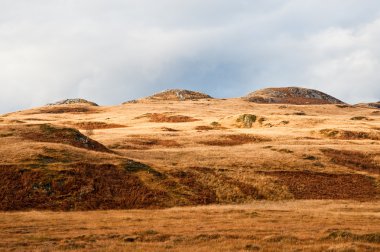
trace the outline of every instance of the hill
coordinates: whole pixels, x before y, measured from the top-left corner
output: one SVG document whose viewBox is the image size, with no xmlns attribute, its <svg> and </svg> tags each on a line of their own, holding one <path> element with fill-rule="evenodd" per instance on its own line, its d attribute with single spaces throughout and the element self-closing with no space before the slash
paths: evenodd
<svg viewBox="0 0 380 252">
<path fill-rule="evenodd" d="M 47 106 L 0 115 L 0 251 L 60 251 L 64 250 L 87 251 L 194 251 L 194 247 L 201 251 L 376 251 L 380 250 L 379 218 L 380 186 L 380 109 L 367 106 L 351 106 L 344 104 L 303 105 L 268 103 L 264 104 L 248 102 L 242 98 L 224 99 L 207 99 L 185 100 L 147 100 L 115 106 L 95 106 L 85 103 L 75 103 Z"/>
<path fill-rule="evenodd" d="M 251 102 L 262 103 L 272 103 L 295 104 L 299 105 L 312 104 L 343 104 L 343 102 L 329 95 L 314 89 L 309 89 L 297 87 L 283 87 L 279 88 L 267 88 L 263 89 L 250 93 L 246 96 L 242 98 Z"/>
<path fill-rule="evenodd" d="M 208 99 L 212 99 L 212 97 L 206 94 L 199 92 L 182 89 L 170 89 L 155 94 L 151 96 L 145 98 L 143 99 L 150 100 L 156 100 L 161 101 L 165 100 L 172 101 L 180 101 L 191 100 Z"/>
<path fill-rule="evenodd" d="M 20 124 L 8 126 L 0 126 L 0 157 L 1 161 L 0 168 L 0 210 L 40 209 L 63 210 L 72 210 L 107 209 L 153 207 L 158 204 L 154 196 L 160 192 L 147 188 L 140 179 L 128 170 L 143 169 L 147 166 L 119 156 L 100 143 L 81 133 L 76 129 L 46 124 Z"/>
<path fill-rule="evenodd" d="M 302 106 L 270 104 L 253 104 L 242 99 L 191 99 L 184 102 L 180 100 L 130 103 L 118 106 L 93 106 L 86 104 L 68 104 L 41 107 L 0 116 L 0 210 L 40 209 L 71 210 L 144 208 L 159 208 L 192 205 L 246 203 L 256 200 L 316 199 L 325 200 L 360 200 L 373 201 L 379 199 L 380 151 L 380 134 L 378 109 L 330 104 L 321 104 L 317 106 Z"/>
<path fill-rule="evenodd" d="M 356 104 L 355 106 L 362 107 L 375 108 L 380 109 L 380 101 L 377 102 L 363 103 Z"/>
<path fill-rule="evenodd" d="M 84 104 L 93 106 L 97 106 L 99 105 L 95 103 L 81 98 L 75 98 L 73 99 L 66 99 L 52 103 L 47 104 L 47 106 L 63 105 L 74 104 Z"/>
</svg>

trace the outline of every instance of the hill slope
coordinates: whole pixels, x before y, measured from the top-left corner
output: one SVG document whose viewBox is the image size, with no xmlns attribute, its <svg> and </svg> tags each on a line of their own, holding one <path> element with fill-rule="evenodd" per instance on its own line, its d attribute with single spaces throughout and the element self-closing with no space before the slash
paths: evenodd
<svg viewBox="0 0 380 252">
<path fill-rule="evenodd" d="M 71 210 L 170 207 L 175 206 L 250 202 L 254 200 L 315 199 L 350 199 L 371 201 L 379 199 L 380 169 L 380 118 L 377 109 L 329 104 L 317 106 L 281 106 L 277 104 L 254 104 L 241 99 L 203 99 L 203 100 L 140 102 L 111 107 L 107 107 L 72 104 L 36 108 L 0 116 L 0 210 L 40 209 Z"/>
</svg>

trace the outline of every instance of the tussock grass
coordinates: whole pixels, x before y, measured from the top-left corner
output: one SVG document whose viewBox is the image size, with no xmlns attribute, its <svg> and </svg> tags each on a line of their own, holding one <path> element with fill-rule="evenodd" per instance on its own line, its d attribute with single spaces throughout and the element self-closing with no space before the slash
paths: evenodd
<svg viewBox="0 0 380 252">
<path fill-rule="evenodd" d="M 83 251 L 164 251 L 169 250 L 174 252 L 185 251 L 322 251 L 330 250 L 335 251 L 345 250 L 354 251 L 378 251 L 380 247 L 378 229 L 378 220 L 373 216 L 378 214 L 378 208 L 373 202 L 335 201 L 291 201 L 272 202 L 263 201 L 258 204 L 230 205 L 225 206 L 215 205 L 195 207 L 180 207 L 162 210 L 141 210 L 66 212 L 36 211 L 0 213 L 0 237 L 3 241 L 0 245 L 0 250 L 44 251 L 76 250 Z M 344 230 L 335 230 L 344 223 Z M 326 232 L 315 232 L 326 230 Z M 254 213 L 254 217 L 249 216 Z"/>
<path fill-rule="evenodd" d="M 276 236 L 270 236 L 264 239 L 267 242 L 277 243 L 286 242 L 291 243 L 295 243 L 299 241 L 299 238 L 298 238 L 294 236 L 274 235 Z"/>
<path fill-rule="evenodd" d="M 322 238 L 325 240 L 344 241 L 355 241 L 373 243 L 379 243 L 380 245 L 380 232 L 376 233 L 359 234 L 355 234 L 349 231 L 339 230 L 329 233 L 327 237 Z"/>
<path fill-rule="evenodd" d="M 93 121 L 83 121 L 81 122 L 68 122 L 67 124 L 79 129 L 84 130 L 90 130 L 103 129 L 122 128 L 127 126 L 121 124 L 109 123 Z"/>
<path fill-rule="evenodd" d="M 343 104 L 337 104 L 336 107 L 341 108 L 351 108 L 352 106 L 351 105 Z"/>
<path fill-rule="evenodd" d="M 366 199 L 376 199 L 379 193 L 373 179 L 367 176 L 356 174 L 339 174 L 303 171 L 264 171 L 260 173 L 265 175 L 274 176 L 278 178 L 278 183 L 286 186 L 296 199 Z"/>
<path fill-rule="evenodd" d="M 320 130 L 320 134 L 326 137 L 335 139 L 348 140 L 361 140 L 365 139 L 374 140 L 380 140 L 380 135 L 379 133 L 370 131 L 371 132 L 357 131 L 348 130 L 328 129 L 322 129 L 324 130 Z"/>
<path fill-rule="evenodd" d="M 150 116 L 150 122 L 167 122 L 174 123 L 191 122 L 196 121 L 198 120 L 188 116 L 178 115 L 168 116 L 163 114 L 159 114 L 155 113 Z"/>
<path fill-rule="evenodd" d="M 214 130 L 217 128 L 211 126 L 203 125 L 199 125 L 201 126 L 197 126 L 196 125 L 195 130 L 203 131 Z"/>
<path fill-rule="evenodd" d="M 237 135 L 225 135 L 219 136 L 215 139 L 211 139 L 197 142 L 200 144 L 215 146 L 230 146 L 241 145 L 251 143 L 257 143 L 261 142 L 270 141 L 270 139 L 268 138 L 263 137 L 254 135 L 246 134 L 239 134 Z"/>
<path fill-rule="evenodd" d="M 246 128 L 251 128 L 254 122 L 255 124 L 257 117 L 258 116 L 251 114 L 242 114 L 244 115 L 240 115 L 236 120 L 236 121 L 238 124 L 238 126 Z"/>
<path fill-rule="evenodd" d="M 368 117 L 362 116 L 354 116 L 356 117 L 351 117 L 350 120 L 367 120 L 368 122 L 369 118 Z"/>
<path fill-rule="evenodd" d="M 302 116 L 306 115 L 306 113 L 302 111 L 298 111 L 300 112 L 294 112 L 293 114 L 295 115 Z"/>
<path fill-rule="evenodd" d="M 377 174 L 380 174 L 380 165 L 374 160 L 372 155 L 367 154 L 357 151 L 339 150 L 326 148 L 321 150 L 321 152 L 328 157 L 329 157 L 331 162 L 340 165 L 347 167 L 351 169 L 359 170 Z"/>
<path fill-rule="evenodd" d="M 214 122 L 209 125 L 211 126 L 205 125 L 196 126 L 194 129 L 200 131 L 218 130 L 223 130 L 227 128 L 221 126 L 219 123 L 214 123 Z"/>
<path fill-rule="evenodd" d="M 265 197 L 259 190 L 256 183 L 249 183 L 239 178 L 234 178 L 210 168 L 202 167 L 192 167 L 191 169 L 182 171 L 172 171 L 170 174 L 177 179 L 178 183 L 186 187 L 186 193 L 192 195 L 189 199 L 192 204 L 198 204 L 202 201 L 204 204 L 219 203 L 242 202 L 255 199 L 264 199 Z"/>
<path fill-rule="evenodd" d="M 170 115 L 163 113 L 148 113 L 136 118 L 137 119 L 145 117 L 149 118 L 149 122 L 162 123 L 175 123 L 192 122 L 197 121 L 199 120 L 188 116 L 180 115 Z"/>
<path fill-rule="evenodd" d="M 169 139 L 155 138 L 151 137 L 141 136 L 133 136 L 135 137 L 130 137 L 120 142 L 109 145 L 109 148 L 114 149 L 129 149 L 144 150 L 149 149 L 155 147 L 159 147 L 176 148 L 181 147 L 181 144 L 176 141 L 177 140 Z"/>
<path fill-rule="evenodd" d="M 211 126 L 215 127 L 219 127 L 222 125 L 218 122 L 214 121 L 210 123 Z"/>
<path fill-rule="evenodd" d="M 174 132 L 178 132 L 179 130 L 167 127 L 162 127 L 161 130 L 163 131 Z"/>
</svg>

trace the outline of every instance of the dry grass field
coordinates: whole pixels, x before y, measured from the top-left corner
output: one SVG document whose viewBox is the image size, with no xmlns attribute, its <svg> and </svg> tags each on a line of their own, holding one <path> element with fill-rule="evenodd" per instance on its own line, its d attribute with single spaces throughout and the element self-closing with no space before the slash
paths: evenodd
<svg viewBox="0 0 380 252">
<path fill-rule="evenodd" d="M 150 249 L 156 251 L 167 250 L 178 251 L 191 250 L 208 251 L 212 250 L 313 251 L 379 251 L 380 237 L 379 205 L 380 195 L 380 112 L 375 108 L 337 104 L 303 105 L 281 104 L 259 104 L 240 99 L 214 99 L 210 97 L 193 101 L 182 94 L 183 100 L 145 99 L 128 102 L 118 106 L 96 106 L 90 103 L 53 105 L 0 115 L 0 210 L 5 211 L 0 214 L 0 250 L 47 250 L 144 251 Z M 49 212 L 56 209 L 63 212 Z"/>
<path fill-rule="evenodd" d="M 173 208 L 161 210 L 132 210 L 76 212 L 9 212 L 0 214 L 0 251 L 7 251 L 195 251 L 380 251 L 380 202 L 365 202 L 320 200 L 274 202 L 264 201 L 241 205 L 219 205 Z"/>
</svg>

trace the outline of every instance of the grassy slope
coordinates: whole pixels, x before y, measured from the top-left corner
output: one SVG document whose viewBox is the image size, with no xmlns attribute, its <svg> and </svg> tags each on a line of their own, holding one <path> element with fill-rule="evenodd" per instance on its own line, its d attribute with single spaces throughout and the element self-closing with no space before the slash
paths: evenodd
<svg viewBox="0 0 380 252">
<path fill-rule="evenodd" d="M 7 251 L 322 251 L 380 251 L 380 210 L 378 202 L 357 203 L 348 201 L 300 201 L 284 202 L 263 202 L 244 205 L 219 205 L 176 208 L 160 210 L 136 210 L 73 212 L 44 212 L 38 211 L 0 213 L 0 251 Z"/>
<path fill-rule="evenodd" d="M 349 199 L 372 200 L 379 197 L 380 143 L 380 117 L 375 109 L 360 108 L 330 105 L 305 106 L 270 104 L 254 104 L 237 99 L 217 100 L 195 101 L 147 101 L 112 107 L 95 107 L 83 105 L 67 105 L 39 108 L 0 116 L 0 140 L 1 186 L 9 189 L 0 193 L 1 209 L 13 209 L 37 208 L 42 209 L 90 209 L 162 207 L 199 204 L 249 202 L 254 199 Z M 241 114 L 255 114 L 257 120 L 252 124 L 252 128 L 245 128 L 237 120 Z M 92 145 L 76 135 L 76 131 L 61 127 L 76 128 L 94 141 Z M 46 127 L 58 128 L 57 133 L 46 131 Z M 18 186 L 9 188 L 16 181 Z M 102 169 L 108 170 L 105 177 Z M 144 164 L 133 163 L 131 159 Z M 13 202 L 16 197 L 19 203 Z"/>
</svg>

